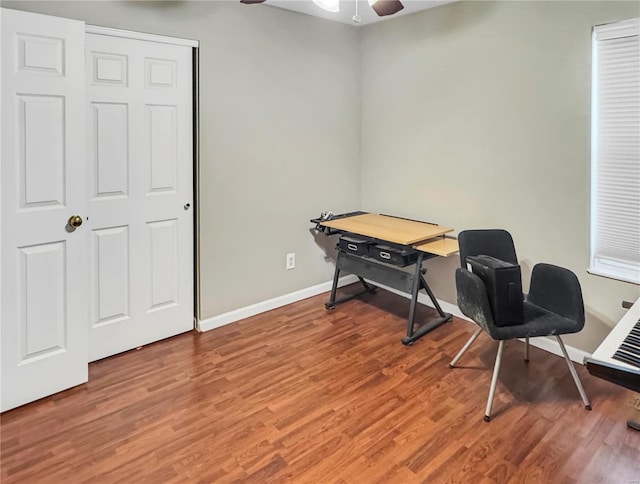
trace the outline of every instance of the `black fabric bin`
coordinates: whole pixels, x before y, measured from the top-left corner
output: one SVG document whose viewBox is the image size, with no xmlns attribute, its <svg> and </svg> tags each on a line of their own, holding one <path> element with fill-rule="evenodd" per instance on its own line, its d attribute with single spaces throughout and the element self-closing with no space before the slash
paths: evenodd
<svg viewBox="0 0 640 484">
<path fill-rule="evenodd" d="M 522 287 L 521 282 L 521 270 L 519 265 L 506 262 L 487 255 L 467 256 L 466 261 L 471 267 L 471 271 L 483 281 L 486 288 L 495 325 L 499 327 L 512 326 L 523 324 L 524 320 Z"/>
<path fill-rule="evenodd" d="M 418 257 L 418 251 L 409 248 L 386 245 L 373 245 L 369 250 L 369 255 L 379 261 L 398 266 L 406 266 L 415 263 Z"/>
<path fill-rule="evenodd" d="M 367 255 L 369 254 L 369 248 L 372 244 L 370 239 L 359 238 L 351 236 L 344 235 L 339 238 L 338 245 L 340 250 L 344 251 L 344 252 L 360 256 Z"/>
</svg>

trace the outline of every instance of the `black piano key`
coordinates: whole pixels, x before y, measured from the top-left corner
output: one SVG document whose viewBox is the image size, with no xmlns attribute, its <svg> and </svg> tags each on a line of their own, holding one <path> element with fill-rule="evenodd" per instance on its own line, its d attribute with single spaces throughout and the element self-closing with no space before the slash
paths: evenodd
<svg viewBox="0 0 640 484">
<path fill-rule="evenodd" d="M 640 340 L 640 335 L 635 335 L 631 333 L 627 333 L 625 340 L 627 338 L 632 338 L 638 340 Z"/>
<path fill-rule="evenodd" d="M 634 347 L 625 343 L 624 343 L 622 344 L 621 344 L 619 349 L 624 351 L 632 355 L 640 358 L 640 348 Z"/>
<path fill-rule="evenodd" d="M 640 319 L 637 321 L 623 340 L 618 349 L 614 354 L 612 358 L 626 363 L 636 367 L 640 368 Z"/>
<path fill-rule="evenodd" d="M 630 335 L 627 336 L 623 341 L 627 343 L 633 344 L 640 347 L 640 337 L 637 337 L 630 334 Z"/>
<path fill-rule="evenodd" d="M 640 359 L 634 359 L 630 357 L 629 357 L 624 353 L 617 351 L 613 356 L 612 358 L 617 359 L 615 360 L 621 361 L 636 367 L 640 368 Z"/>
</svg>

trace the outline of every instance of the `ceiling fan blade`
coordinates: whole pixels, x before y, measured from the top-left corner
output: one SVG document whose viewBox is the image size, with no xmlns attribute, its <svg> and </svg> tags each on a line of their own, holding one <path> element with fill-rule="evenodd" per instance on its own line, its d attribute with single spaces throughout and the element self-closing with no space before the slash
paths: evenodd
<svg viewBox="0 0 640 484">
<path fill-rule="evenodd" d="M 376 0 L 371 6 L 378 16 L 385 16 L 394 14 L 398 12 L 404 8 L 404 5 L 398 0 Z"/>
<path fill-rule="evenodd" d="M 255 4 L 262 3 L 266 0 L 240 0 L 241 3 L 248 4 Z"/>
</svg>

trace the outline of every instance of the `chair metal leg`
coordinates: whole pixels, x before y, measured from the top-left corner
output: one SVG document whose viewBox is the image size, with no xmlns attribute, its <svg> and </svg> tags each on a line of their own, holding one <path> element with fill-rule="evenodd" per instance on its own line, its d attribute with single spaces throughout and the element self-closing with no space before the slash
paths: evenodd
<svg viewBox="0 0 640 484">
<path fill-rule="evenodd" d="M 525 340 L 525 353 L 524 360 L 527 364 L 529 361 L 529 337 L 526 337 Z"/>
<path fill-rule="evenodd" d="M 485 423 L 490 421 L 491 408 L 496 386 L 501 362 L 504 344 L 504 340 L 500 340 L 493 373 L 489 395 L 486 409 L 484 419 Z"/>
<path fill-rule="evenodd" d="M 585 409 L 590 410 L 592 409 L 591 404 L 589 400 L 578 376 L 572 361 L 569 357 L 564 344 L 559 335 L 556 335 L 556 338 L 561 348 L 563 354 L 575 383 L 585 406 Z"/>
<path fill-rule="evenodd" d="M 453 368 L 465 352 L 472 344 L 475 341 L 482 331 L 482 328 L 478 328 L 475 333 L 471 336 L 459 352 L 449 365 L 450 368 Z"/>
</svg>

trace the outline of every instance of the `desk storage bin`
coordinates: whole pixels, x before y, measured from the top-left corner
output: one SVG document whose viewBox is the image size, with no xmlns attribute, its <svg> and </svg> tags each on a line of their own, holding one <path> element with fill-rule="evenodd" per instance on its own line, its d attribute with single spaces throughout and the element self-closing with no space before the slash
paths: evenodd
<svg viewBox="0 0 640 484">
<path fill-rule="evenodd" d="M 418 251 L 404 247 L 398 247 L 383 245 L 374 245 L 369 250 L 369 255 L 379 261 L 399 266 L 406 266 L 415 263 L 418 257 Z"/>
<path fill-rule="evenodd" d="M 344 235 L 340 237 L 338 245 L 341 250 L 347 253 L 360 256 L 367 255 L 369 254 L 369 248 L 373 242 L 367 239 Z"/>
</svg>

